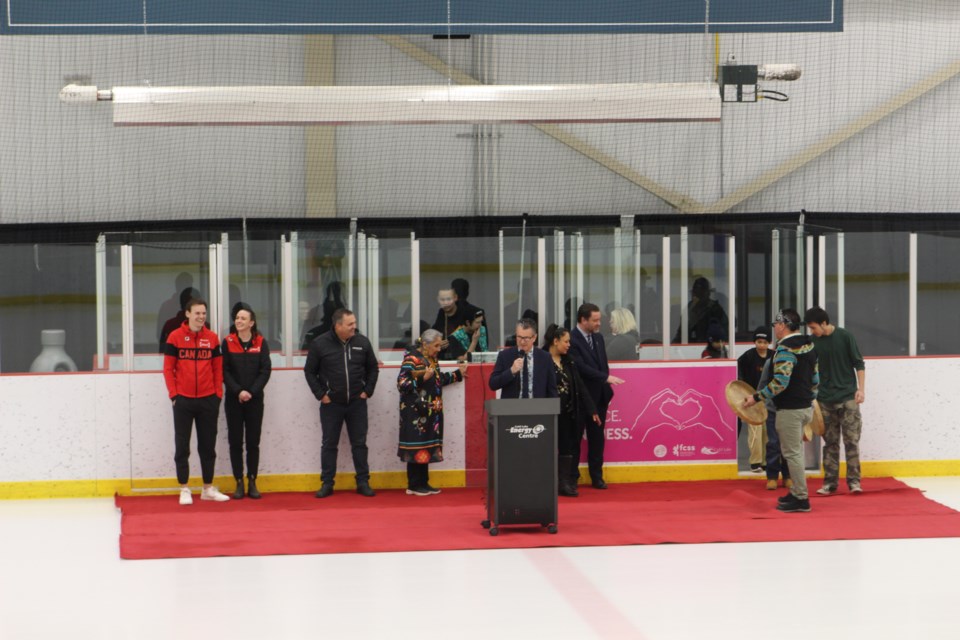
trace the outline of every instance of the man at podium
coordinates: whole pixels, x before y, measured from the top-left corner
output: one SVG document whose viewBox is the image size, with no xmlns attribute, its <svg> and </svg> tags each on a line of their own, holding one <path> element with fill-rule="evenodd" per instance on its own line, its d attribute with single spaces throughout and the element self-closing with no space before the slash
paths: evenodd
<svg viewBox="0 0 960 640">
<path fill-rule="evenodd" d="M 535 348 L 537 337 L 537 322 L 527 317 L 518 321 L 516 328 L 517 346 L 504 349 L 498 355 L 494 370 L 489 380 L 490 390 L 501 390 L 501 398 L 558 398 L 555 370 L 549 354 L 545 351 Z"/>
</svg>

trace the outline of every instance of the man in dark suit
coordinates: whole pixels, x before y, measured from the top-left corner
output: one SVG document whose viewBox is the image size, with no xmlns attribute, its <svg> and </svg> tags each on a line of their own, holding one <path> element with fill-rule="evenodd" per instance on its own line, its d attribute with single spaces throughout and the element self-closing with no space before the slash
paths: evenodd
<svg viewBox="0 0 960 640">
<path fill-rule="evenodd" d="M 603 458 L 607 409 L 614 394 L 612 385 L 623 383 L 623 379 L 610 375 L 603 335 L 600 333 L 601 315 L 598 305 L 584 302 L 579 308 L 577 314 L 577 325 L 571 332 L 571 344 L 570 353 L 576 363 L 585 386 L 595 404 L 600 420 L 600 425 L 592 422 L 582 425 L 578 425 L 578 429 L 586 429 L 588 452 L 588 463 L 592 486 L 597 489 L 606 489 L 607 485 L 603 478 Z"/>
<path fill-rule="evenodd" d="M 490 390 L 501 390 L 501 398 L 549 398 L 558 397 L 555 368 L 550 355 L 544 350 L 535 348 L 537 336 L 537 322 L 527 317 L 519 321 L 516 327 L 517 346 L 504 349 L 498 355 L 494 370 L 489 380 Z"/>
</svg>

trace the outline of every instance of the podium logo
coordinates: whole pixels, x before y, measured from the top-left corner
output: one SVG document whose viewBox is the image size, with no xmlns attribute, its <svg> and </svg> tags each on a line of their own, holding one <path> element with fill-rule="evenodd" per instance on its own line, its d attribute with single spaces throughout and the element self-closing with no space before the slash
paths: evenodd
<svg viewBox="0 0 960 640">
<path fill-rule="evenodd" d="M 539 424 L 532 427 L 525 425 L 516 425 L 509 428 L 508 432 L 512 434 L 516 434 L 519 439 L 526 439 L 530 438 L 537 439 L 541 433 L 545 431 L 544 425 Z"/>
</svg>

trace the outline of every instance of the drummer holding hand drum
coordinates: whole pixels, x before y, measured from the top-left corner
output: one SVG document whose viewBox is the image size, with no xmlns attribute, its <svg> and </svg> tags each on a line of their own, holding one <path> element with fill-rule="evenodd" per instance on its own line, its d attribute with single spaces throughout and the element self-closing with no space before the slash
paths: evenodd
<svg viewBox="0 0 960 640">
<path fill-rule="evenodd" d="M 777 509 L 784 512 L 810 512 L 810 506 L 805 475 L 803 436 L 804 427 L 813 421 L 815 401 L 819 384 L 819 370 L 816 351 L 810 338 L 799 333 L 801 322 L 799 314 L 793 309 L 784 309 L 778 313 L 773 324 L 774 334 L 778 343 L 773 358 L 773 376 L 769 383 L 742 401 L 742 407 L 749 408 L 768 399 L 772 400 L 777 409 L 776 428 L 780 441 L 783 457 L 786 461 L 793 484 L 789 493 L 778 499 Z"/>
</svg>

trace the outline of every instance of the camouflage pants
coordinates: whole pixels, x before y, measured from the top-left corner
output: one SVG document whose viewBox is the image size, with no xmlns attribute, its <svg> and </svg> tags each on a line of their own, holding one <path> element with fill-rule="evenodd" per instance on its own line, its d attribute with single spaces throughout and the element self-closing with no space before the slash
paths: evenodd
<svg viewBox="0 0 960 640">
<path fill-rule="evenodd" d="M 860 482 L 861 476 L 859 446 L 862 425 L 860 408 L 854 399 L 839 403 L 820 402 L 820 406 L 823 416 L 825 428 L 823 436 L 824 443 L 823 450 L 824 486 L 836 487 L 839 482 L 839 454 L 841 435 L 843 442 L 847 467 L 846 474 L 848 486 L 851 482 Z"/>
</svg>

